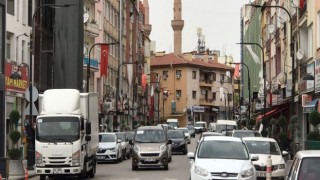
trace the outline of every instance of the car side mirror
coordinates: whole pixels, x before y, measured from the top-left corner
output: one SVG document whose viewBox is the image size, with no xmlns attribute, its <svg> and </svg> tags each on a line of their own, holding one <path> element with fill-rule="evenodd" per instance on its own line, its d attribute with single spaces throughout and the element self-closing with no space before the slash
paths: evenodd
<svg viewBox="0 0 320 180">
<path fill-rule="evenodd" d="M 195 156 L 193 152 L 189 152 L 187 155 L 188 160 L 189 159 L 193 159 L 194 161 L 195 157 Z"/>
<path fill-rule="evenodd" d="M 121 143 L 122 142 L 119 138 L 119 140 L 117 140 L 117 143 Z"/>
<path fill-rule="evenodd" d="M 129 144 L 132 145 L 134 145 L 133 140 L 129 140 Z"/>
<path fill-rule="evenodd" d="M 169 139 L 167 143 L 168 144 L 172 144 L 172 140 Z"/>
<path fill-rule="evenodd" d="M 259 156 L 254 155 L 252 156 L 251 157 L 251 161 L 258 161 L 259 160 Z"/>
<path fill-rule="evenodd" d="M 282 155 L 284 156 L 288 155 L 288 152 L 286 151 L 282 151 Z"/>
</svg>

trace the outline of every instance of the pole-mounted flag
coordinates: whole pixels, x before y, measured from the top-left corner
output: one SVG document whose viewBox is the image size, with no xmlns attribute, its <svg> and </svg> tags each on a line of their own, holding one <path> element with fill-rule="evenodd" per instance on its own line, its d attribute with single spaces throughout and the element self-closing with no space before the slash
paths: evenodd
<svg viewBox="0 0 320 180">
<path fill-rule="evenodd" d="M 101 50 L 100 65 L 100 75 L 101 77 L 106 76 L 107 76 L 108 70 L 108 59 L 109 49 L 109 45 L 101 45 Z"/>
</svg>

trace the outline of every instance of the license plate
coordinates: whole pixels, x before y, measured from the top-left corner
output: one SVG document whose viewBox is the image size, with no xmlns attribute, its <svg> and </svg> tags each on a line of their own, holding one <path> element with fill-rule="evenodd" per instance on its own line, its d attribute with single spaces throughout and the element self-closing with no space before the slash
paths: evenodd
<svg viewBox="0 0 320 180">
<path fill-rule="evenodd" d="M 266 177 L 266 173 L 264 172 L 257 172 L 257 176 L 262 177 Z"/>
<path fill-rule="evenodd" d="M 147 162 L 154 162 L 155 160 L 156 159 L 148 158 L 144 160 Z"/>
<path fill-rule="evenodd" d="M 53 174 L 61 174 L 62 173 L 62 169 L 60 168 L 54 168 L 53 170 Z"/>
<path fill-rule="evenodd" d="M 104 156 L 98 156 L 95 158 L 100 159 L 105 159 Z"/>
</svg>

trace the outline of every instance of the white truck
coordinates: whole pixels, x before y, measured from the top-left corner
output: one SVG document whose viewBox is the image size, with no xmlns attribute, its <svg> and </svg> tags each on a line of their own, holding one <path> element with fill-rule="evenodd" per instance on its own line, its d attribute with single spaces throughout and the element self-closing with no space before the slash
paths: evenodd
<svg viewBox="0 0 320 180">
<path fill-rule="evenodd" d="M 167 119 L 166 123 L 169 125 L 170 125 L 175 129 L 179 127 L 179 123 L 178 119 Z"/>
<path fill-rule="evenodd" d="M 78 179 L 83 179 L 86 177 L 94 178 L 96 170 L 96 161 L 95 156 L 99 146 L 98 94 L 96 93 L 81 93 L 75 89 L 50 89 L 39 95 L 39 115 L 36 120 L 35 155 L 35 172 L 40 176 L 40 180 L 44 180 L 47 176 L 52 177 L 69 175 L 78 177 Z"/>
</svg>

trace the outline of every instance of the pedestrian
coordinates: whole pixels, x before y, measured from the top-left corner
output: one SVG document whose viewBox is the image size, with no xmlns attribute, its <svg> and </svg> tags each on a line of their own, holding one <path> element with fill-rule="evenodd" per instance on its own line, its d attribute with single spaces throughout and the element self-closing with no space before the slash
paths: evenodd
<svg viewBox="0 0 320 180">
<path fill-rule="evenodd" d="M 245 119 L 244 121 L 243 119 L 240 123 L 240 129 L 243 130 L 247 130 L 246 123 Z"/>
</svg>

